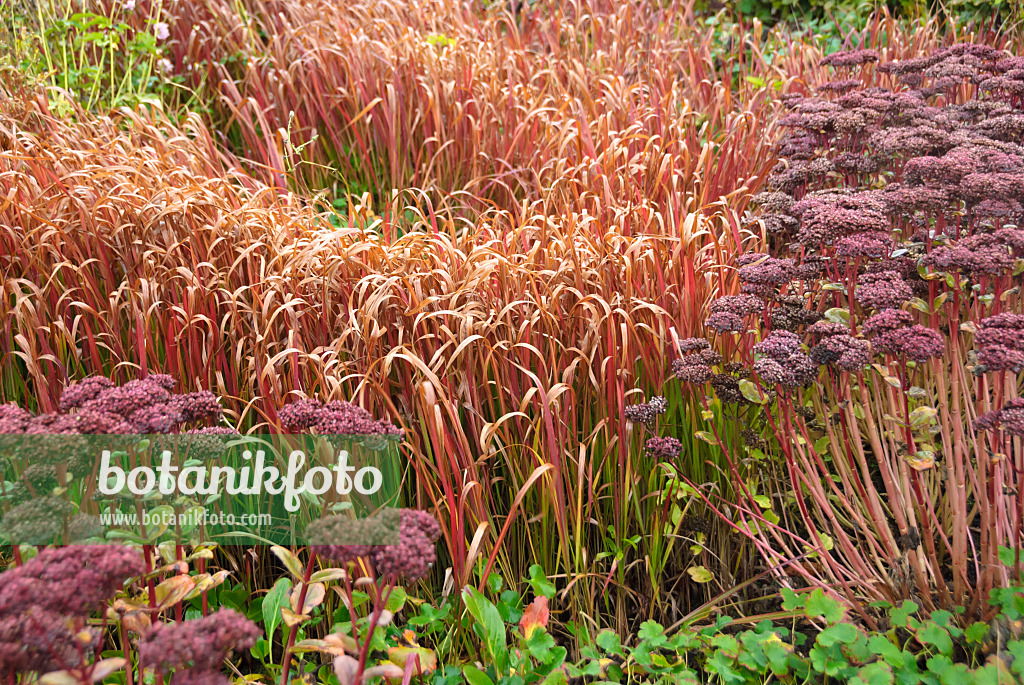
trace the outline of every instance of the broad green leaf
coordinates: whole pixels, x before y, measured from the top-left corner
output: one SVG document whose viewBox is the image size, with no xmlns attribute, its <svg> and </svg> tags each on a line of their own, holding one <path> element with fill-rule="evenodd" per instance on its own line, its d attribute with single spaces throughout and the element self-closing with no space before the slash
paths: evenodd
<svg viewBox="0 0 1024 685">
<path fill-rule="evenodd" d="M 386 605 L 386 609 L 394 614 L 399 613 L 403 608 L 408 600 L 408 596 L 407 592 L 404 588 L 396 586 L 392 590 Z"/>
<path fill-rule="evenodd" d="M 261 605 L 264 624 L 268 642 L 272 643 L 276 628 L 281 621 L 281 609 L 288 605 L 290 591 L 292 586 L 291 580 L 287 578 L 280 578 L 264 597 Z"/>
<path fill-rule="evenodd" d="M 494 665 L 499 673 L 505 672 L 508 664 L 508 655 L 506 643 L 505 625 L 497 608 L 474 588 L 467 586 L 462 593 L 463 600 L 467 608 L 481 629 L 487 650 L 494 661 Z"/>
<path fill-rule="evenodd" d="M 815 588 L 807 598 L 804 608 L 805 615 L 809 618 L 823 618 L 827 623 L 833 624 L 842 619 L 845 613 L 844 609 L 838 600 L 825 595 L 824 591 L 820 588 Z"/>
<path fill-rule="evenodd" d="M 692 566 L 687 568 L 687 572 L 696 583 L 707 583 L 714 579 L 714 575 L 704 566 Z"/>
<path fill-rule="evenodd" d="M 765 404 L 767 401 L 767 397 L 763 395 L 757 385 L 751 381 L 746 379 L 740 379 L 738 382 L 739 388 L 745 399 L 753 403 L 760 404 Z"/>
<path fill-rule="evenodd" d="M 602 630 L 596 637 L 596 644 L 607 653 L 616 654 L 622 654 L 622 650 L 620 638 L 617 633 L 611 630 Z"/>
<path fill-rule="evenodd" d="M 303 599 L 303 604 L 301 608 L 298 606 L 299 596 L 301 593 L 301 585 L 296 585 L 292 590 L 290 594 L 290 606 L 293 611 L 302 614 L 309 614 L 314 607 L 322 603 L 326 596 L 326 586 L 322 583 L 310 583 L 306 588 L 306 593 Z"/>
<path fill-rule="evenodd" d="M 1002 546 L 998 547 L 998 555 L 1000 560 L 1005 566 L 1010 567 L 1015 563 L 1016 557 L 1016 552 L 1013 548 Z M 1024 562 L 1024 552 L 1022 552 L 1021 558 Z"/>
<path fill-rule="evenodd" d="M 493 681 L 482 671 L 477 667 L 470 665 L 463 666 L 463 674 L 467 683 L 470 685 L 494 685 Z"/>
<path fill-rule="evenodd" d="M 783 587 L 780 592 L 782 599 L 782 608 L 787 611 L 803 610 L 806 600 L 806 595 L 799 595 L 790 588 Z"/>
<path fill-rule="evenodd" d="M 541 565 L 537 564 L 532 564 L 529 569 L 529 577 L 528 581 L 532 588 L 535 594 L 542 595 L 550 599 L 554 596 L 556 590 L 555 586 L 547 577 Z"/>
<path fill-rule="evenodd" d="M 902 669 L 906 662 L 906 658 L 902 650 L 891 642 L 888 638 L 882 635 L 872 635 L 868 640 L 868 646 L 871 652 L 877 655 L 888 664 L 894 668 L 898 669 Z"/>
<path fill-rule="evenodd" d="M 923 624 L 916 634 L 918 640 L 923 644 L 934 646 L 940 654 L 951 655 L 953 651 L 953 643 L 948 631 L 944 628 L 929 620 Z"/>
<path fill-rule="evenodd" d="M 928 424 L 934 421 L 938 413 L 935 408 L 927 406 L 922 406 L 914 409 L 909 415 L 911 427 L 915 428 L 919 428 Z"/>
<path fill-rule="evenodd" d="M 825 311 L 824 314 L 825 318 L 831 322 L 838 323 L 848 324 L 850 315 L 849 311 L 844 308 L 832 308 Z"/>
<path fill-rule="evenodd" d="M 854 642 L 857 638 L 859 633 L 856 627 L 850 623 L 837 623 L 830 626 L 820 633 L 816 637 L 818 643 L 826 647 L 830 647 L 836 644 L 848 644 Z"/>
<path fill-rule="evenodd" d="M 893 671 L 889 664 L 882 662 L 876 662 L 861 668 L 857 673 L 850 681 L 850 685 L 891 685 L 894 681 Z"/>
<path fill-rule="evenodd" d="M 334 580 L 341 580 L 348 576 L 345 570 L 338 568 L 328 568 L 313 573 L 310 578 L 310 582 L 328 582 Z"/>
<path fill-rule="evenodd" d="M 918 611 L 919 607 L 915 602 L 908 600 L 904 600 L 900 607 L 892 608 L 891 615 L 892 622 L 895 627 L 915 629 L 920 623 L 911 615 Z"/>
<path fill-rule="evenodd" d="M 709 444 L 714 445 L 719 445 L 718 440 L 712 432 L 706 431 L 694 431 L 694 436 L 703 441 Z"/>
<path fill-rule="evenodd" d="M 303 577 L 303 568 L 299 559 L 289 550 L 283 547 L 275 545 L 271 547 L 271 551 L 279 558 L 288 570 L 296 579 L 301 581 Z"/>
<path fill-rule="evenodd" d="M 660 646 L 666 642 L 667 638 L 664 633 L 664 627 L 660 624 L 653 620 L 649 620 L 642 623 L 638 632 L 638 639 L 643 642 L 646 642 L 649 648 L 655 648 Z"/>
<path fill-rule="evenodd" d="M 185 598 L 195 586 L 195 582 L 190 576 L 184 575 L 179 575 L 168 578 L 155 587 L 155 596 L 158 607 L 162 609 L 175 604 L 185 599 Z"/>
<path fill-rule="evenodd" d="M 983 642 L 989 631 L 989 624 L 982 622 L 975 622 L 965 630 L 965 636 L 968 642 L 976 644 L 979 644 Z"/>
<path fill-rule="evenodd" d="M 1006 650 L 1014 659 L 1012 666 L 1013 670 L 1020 676 L 1024 677 L 1024 640 L 1012 640 L 1006 645 Z"/>
</svg>

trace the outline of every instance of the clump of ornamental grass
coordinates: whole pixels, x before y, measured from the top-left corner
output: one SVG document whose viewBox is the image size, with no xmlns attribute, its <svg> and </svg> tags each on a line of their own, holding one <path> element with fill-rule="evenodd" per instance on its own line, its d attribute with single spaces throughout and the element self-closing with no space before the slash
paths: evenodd
<svg viewBox="0 0 1024 685">
<path fill-rule="evenodd" d="M 679 168 L 669 175 L 660 213 L 615 209 L 596 227 L 589 189 L 573 199 L 540 188 L 524 213 L 490 210 L 466 222 L 439 205 L 418 214 L 424 223 L 400 236 L 395 212 L 378 205 L 383 223 L 366 230 L 376 218 L 368 204 L 358 210 L 359 220 L 339 228 L 295 196 L 279 194 L 240 171 L 241 162 L 215 149 L 214 136 L 196 119 L 173 124 L 141 112 L 101 121 L 82 113 L 73 121 L 57 119 L 45 110 L 45 99 L 21 101 L 0 94 L 0 194 L 15 198 L 0 210 L 0 252 L 10 255 L 7 282 L 18 294 L 0 301 L 0 315 L 13 319 L 12 336 L 0 341 L 5 398 L 31 397 L 41 412 L 56 411 L 66 369 L 99 374 L 110 368 L 157 368 L 217 393 L 231 421 L 257 427 L 279 426 L 279 407 L 299 393 L 354 397 L 375 414 L 385 408 L 422 429 L 406 433 L 417 495 L 445 513 L 446 541 L 458 587 L 472 581 L 472 521 L 510 519 L 508 538 L 531 537 L 542 559 L 528 560 L 506 545 L 495 545 L 495 564 L 525 575 L 533 560 L 553 569 L 570 557 L 558 550 L 578 527 L 590 552 L 572 564 L 583 579 L 570 587 L 574 608 L 597 602 L 604 592 L 594 572 L 606 525 L 613 520 L 617 497 L 588 500 L 589 512 L 566 506 L 591 486 L 569 475 L 573 457 L 612 439 L 620 424 L 599 418 L 630 404 L 623 385 L 612 383 L 621 359 L 639 359 L 648 378 L 664 374 L 657 350 L 659 333 L 676 324 L 686 335 L 713 288 L 698 270 L 735 250 L 744 194 L 730 207 L 718 202 L 764 172 L 762 128 L 750 116 L 725 116 L 706 132 L 708 148 L 742 143 L 723 165 L 700 157 L 704 139 L 691 135 L 693 112 L 684 108 L 673 125 L 689 153 L 663 149 L 650 161 L 656 171 L 669 156 Z M 540 466 L 521 438 L 532 433 L 563 475 L 540 496 L 557 504 L 546 523 L 524 514 L 514 495 Z M 623 497 L 634 496 L 626 472 L 608 468 L 599 477 Z M 610 151 L 620 126 L 606 121 L 595 127 L 596 144 Z M 483 266 L 495 258 L 509 266 L 492 285 Z M 480 457 L 499 448 L 509 459 L 486 470 Z M 67 344 L 53 345 L 51 326 L 65 326 Z M 629 516 L 632 536 L 647 526 L 644 516 Z M 574 401 L 553 404 L 561 387 L 571 389 Z M 539 544 L 554 525 L 559 532 L 557 545 Z M 626 240 L 637 252 L 628 264 L 620 257 Z M 69 198 L 84 199 L 85 212 L 69 211 Z M 125 244 L 124 217 L 131 217 L 133 243 Z M 22 339 L 32 352 L 26 368 L 20 364 Z M 537 432 L 537 416 L 550 415 L 550 428 Z M 665 247 L 665 231 L 679 238 L 678 249 Z M 673 313 L 681 307 L 690 313 L 682 322 Z M 592 239 L 609 226 L 611 239 Z M 642 132 L 644 122 L 622 123 Z"/>
<path fill-rule="evenodd" d="M 737 525 L 772 563 L 803 581 L 833 589 L 858 608 L 864 621 L 875 622 L 868 602 L 913 599 L 933 610 L 963 608 L 964 620 L 990 619 L 989 590 L 1004 587 L 1020 573 L 1024 512 L 1024 412 L 1019 373 L 1024 369 L 1024 283 L 1024 60 L 984 45 L 956 44 L 910 60 L 881 62 L 877 53 L 862 50 L 832 55 L 821 64 L 834 69 L 835 83 L 808 97 L 787 96 L 779 163 L 758 200 L 768 239 L 766 253 L 742 255 L 736 263 L 742 293 L 713 301 L 706 324 L 715 345 L 687 342 L 672 367 L 680 381 L 701 384 L 720 375 L 711 351 L 721 348 L 727 364 L 746 366 L 750 377 L 711 386 L 723 403 L 745 397 L 776 438 L 771 448 L 785 462 L 792 496 L 786 523 L 742 486 Z M 744 450 L 717 439 L 734 469 Z M 1016 563 L 1009 569 L 999 561 L 1000 550 L 1011 550 Z"/>
</svg>

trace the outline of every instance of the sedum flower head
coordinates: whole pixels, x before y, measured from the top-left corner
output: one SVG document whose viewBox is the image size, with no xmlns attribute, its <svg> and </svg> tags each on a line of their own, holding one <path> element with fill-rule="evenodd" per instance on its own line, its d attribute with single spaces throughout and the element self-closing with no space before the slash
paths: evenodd
<svg viewBox="0 0 1024 685">
<path fill-rule="evenodd" d="M 21 566 L 0 575 L 0 617 L 19 612 L 27 605 L 65 616 L 88 616 L 98 609 L 120 589 L 128 578 L 140 575 L 144 569 L 141 555 L 131 548 L 115 545 L 89 545 L 46 549 Z M 68 592 L 68 588 L 75 588 L 75 592 Z"/>
<path fill-rule="evenodd" d="M 671 437 L 650 437 L 645 444 L 645 452 L 650 456 L 658 461 L 673 461 L 682 452 L 682 444 L 678 439 Z"/>
<path fill-rule="evenodd" d="M 667 410 L 667 401 L 664 397 L 656 396 L 647 402 L 630 406 L 625 408 L 624 413 L 626 420 L 632 423 L 637 423 L 649 427 L 653 425 L 658 415 L 664 414 Z"/>
<path fill-rule="evenodd" d="M 809 356 L 802 351 L 800 337 L 791 332 L 783 330 L 775 330 L 754 346 L 754 351 L 762 356 L 754 361 L 754 370 L 762 381 L 771 384 L 780 384 L 787 387 L 802 387 L 812 382 L 817 376 L 818 366 Z"/>
<path fill-rule="evenodd" d="M 880 59 L 877 51 L 866 49 L 851 50 L 835 52 L 823 58 L 819 63 L 820 66 L 832 66 L 838 68 L 846 68 L 864 65 L 868 63 L 876 62 Z"/>
<path fill-rule="evenodd" d="M 141 665 L 165 673 L 172 669 L 192 669 L 197 673 L 216 671 L 222 662 L 232 651 L 250 648 L 262 634 L 261 630 L 243 615 L 231 609 L 223 607 L 209 616 L 176 623 L 156 623 L 144 634 L 139 643 L 139 660 Z"/>
<path fill-rule="evenodd" d="M 824 365 L 834 365 L 846 371 L 858 371 L 869 363 L 871 358 L 871 350 L 870 345 L 867 341 L 855 338 L 847 334 L 838 334 L 825 337 L 811 349 L 810 356 L 816 363 Z"/>
<path fill-rule="evenodd" d="M 876 310 L 897 309 L 913 297 L 913 293 L 909 285 L 903 281 L 899 273 L 891 271 L 883 271 L 874 273 L 865 273 L 858 277 L 855 295 L 858 303 L 863 307 Z"/>
<path fill-rule="evenodd" d="M 325 403 L 311 399 L 303 399 L 285 406 L 278 412 L 282 427 L 289 433 L 308 431 L 322 435 L 340 435 L 396 437 L 402 435 L 402 430 L 386 420 L 377 420 L 366 410 L 350 403 L 341 401 L 333 401 Z"/>
<path fill-rule="evenodd" d="M 876 313 L 867 319 L 863 324 L 861 329 L 864 335 L 870 338 L 886 333 L 907 327 L 912 325 L 913 321 L 913 317 L 907 312 L 901 310 L 891 309 L 887 309 Z"/>
<path fill-rule="evenodd" d="M 436 520 L 426 512 L 410 509 L 385 511 L 374 517 L 354 519 L 339 515 L 326 517 L 310 524 L 306 532 L 312 552 L 341 564 L 346 564 L 360 558 L 368 559 L 379 577 L 394 583 L 400 580 L 414 582 L 424 577 L 436 560 L 435 541 L 440 537 L 441 529 Z"/>
<path fill-rule="evenodd" d="M 907 328 L 899 329 L 886 332 L 874 337 L 872 341 L 872 346 L 877 352 L 888 353 L 897 356 L 905 355 L 908 359 L 918 362 L 923 362 L 930 358 L 941 357 L 945 351 L 944 339 L 938 332 L 920 325 L 914 325 Z"/>
</svg>

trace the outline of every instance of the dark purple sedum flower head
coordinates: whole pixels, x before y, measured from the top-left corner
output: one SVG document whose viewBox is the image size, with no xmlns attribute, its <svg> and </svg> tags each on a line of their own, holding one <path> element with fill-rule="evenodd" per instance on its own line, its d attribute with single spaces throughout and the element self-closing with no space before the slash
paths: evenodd
<svg viewBox="0 0 1024 685">
<path fill-rule="evenodd" d="M 809 355 L 803 352 L 800 337 L 791 331 L 776 330 L 771 332 L 752 349 L 761 356 L 754 361 L 754 370 L 762 380 L 770 385 L 777 384 L 792 388 L 805 386 L 812 382 L 817 375 L 818 366 Z"/>
<path fill-rule="evenodd" d="M 133 380 L 119 386 L 106 377 L 89 377 L 71 384 L 63 391 L 56 412 L 33 416 L 24 411 L 11 408 L 0 410 L 0 434 L 71 435 L 138 434 L 164 434 L 177 432 L 184 427 L 222 419 L 223 413 L 216 396 L 206 390 L 180 395 L 173 394 L 175 380 L 166 374 L 152 374 L 143 379 Z"/>
<path fill-rule="evenodd" d="M 322 435 L 331 435 L 397 437 L 402 436 L 402 429 L 387 421 L 375 419 L 368 411 L 351 403 L 340 401 L 323 402 L 313 399 L 301 399 L 282 408 L 278 414 L 283 429 L 291 434 L 307 431 Z"/>
<path fill-rule="evenodd" d="M 441 535 L 440 526 L 434 518 L 424 511 L 405 509 L 400 511 L 399 544 L 382 546 L 375 551 L 371 558 L 371 562 L 378 576 L 396 582 L 401 579 L 407 582 L 415 582 L 425 577 L 436 560 L 435 542 Z"/>
<path fill-rule="evenodd" d="M 897 356 L 904 356 L 908 359 L 917 362 L 923 362 L 931 358 L 941 357 L 945 351 L 945 342 L 943 336 L 933 329 L 916 324 L 907 328 L 890 331 L 881 334 L 872 338 L 872 347 L 878 352 L 888 353 Z"/>
<path fill-rule="evenodd" d="M 787 258 L 779 259 L 765 255 L 755 254 L 748 254 L 741 257 L 738 275 L 740 280 L 745 283 L 768 286 L 776 286 L 787 283 L 795 278 L 794 271 L 795 263 L 793 259 Z"/>
<path fill-rule="evenodd" d="M 982 372 L 1009 371 L 1017 373 L 1024 369 L 1024 315 L 1012 313 L 1001 313 L 982 320 L 973 341 L 978 348 L 977 358 Z"/>
<path fill-rule="evenodd" d="M 913 316 L 908 312 L 902 310 L 892 309 L 885 309 L 869 317 L 863 324 L 861 328 L 864 335 L 870 338 L 911 326 L 913 323 Z"/>
<path fill-rule="evenodd" d="M 722 362 L 721 356 L 717 351 L 710 349 L 708 341 L 698 338 L 691 338 L 679 342 L 678 349 L 683 355 L 673 361 L 671 367 L 674 375 L 681 381 L 690 383 L 703 384 L 709 381 L 713 374 L 711 367 Z"/>
<path fill-rule="evenodd" d="M 667 410 L 668 404 L 666 398 L 657 396 L 646 402 L 624 408 L 624 414 L 627 421 L 650 427 L 654 424 L 658 416 L 664 414 Z"/>
<path fill-rule="evenodd" d="M 818 63 L 822 66 L 830 66 L 838 68 L 849 68 L 879 61 L 879 55 L 876 51 L 868 49 L 858 49 L 854 50 L 833 52 Z"/>
<path fill-rule="evenodd" d="M 824 365 L 834 365 L 845 371 L 858 371 L 871 362 L 871 347 L 867 341 L 853 337 L 844 333 L 825 337 L 811 349 L 810 356 L 816 363 Z"/>
<path fill-rule="evenodd" d="M 26 598 L 21 598 L 11 589 L 10 584 L 23 579 L 38 590 L 31 595 L 29 604 L 66 615 L 88 615 L 97 610 L 120 589 L 126 579 L 139 575 L 143 569 L 142 557 L 137 550 L 119 545 L 92 545 L 46 549 L 21 566 L 0 575 L 0 616 L 23 606 Z M 74 588 L 74 592 L 68 592 L 68 588 Z"/>
<path fill-rule="evenodd" d="M 682 444 L 678 439 L 671 437 L 650 437 L 645 444 L 645 450 L 648 455 L 658 461 L 670 462 L 679 456 L 682 450 Z"/>
<path fill-rule="evenodd" d="M 744 320 L 746 316 L 763 311 L 765 307 L 764 300 L 751 294 L 741 294 L 722 297 L 712 302 L 709 309 L 711 314 L 704 324 L 709 328 L 719 333 L 738 332 L 745 329 Z"/>
<path fill-rule="evenodd" d="M 892 271 L 881 271 L 873 273 L 866 273 L 857 278 L 856 299 L 863 308 L 876 310 L 897 309 L 913 297 L 913 292 L 908 284 L 904 282 L 899 273 Z"/>
<path fill-rule="evenodd" d="M 0 574 L 0 673 L 12 679 L 14 674 L 28 672 L 43 673 L 81 666 L 83 661 L 99 644 L 98 634 L 87 627 L 85 621 L 117 593 L 128 579 L 141 575 L 145 567 L 140 553 L 128 547 L 95 545 L 46 549 L 21 566 Z"/>
<path fill-rule="evenodd" d="M 1011 436 L 1020 438 L 1024 436 L 1024 398 L 1015 398 L 1004 403 L 1001 409 L 994 410 L 980 414 L 974 423 L 974 431 L 988 431 L 998 428 Z"/>
<path fill-rule="evenodd" d="M 412 509 L 385 510 L 376 516 L 355 519 L 342 515 L 325 517 L 311 523 L 305 530 L 312 554 L 344 565 L 362 558 L 368 560 L 379 578 L 392 583 L 400 581 L 415 582 L 425 577 L 436 560 L 435 543 L 442 533 L 436 519 L 426 512 Z"/>
<path fill-rule="evenodd" d="M 191 673 L 203 674 L 217 671 L 223 661 L 232 651 L 249 649 L 262 634 L 261 630 L 243 615 L 233 610 L 223 607 L 208 616 L 176 623 L 155 623 L 143 636 L 139 643 L 139 660 L 141 665 L 165 673 L 173 669 L 188 669 Z"/>
</svg>

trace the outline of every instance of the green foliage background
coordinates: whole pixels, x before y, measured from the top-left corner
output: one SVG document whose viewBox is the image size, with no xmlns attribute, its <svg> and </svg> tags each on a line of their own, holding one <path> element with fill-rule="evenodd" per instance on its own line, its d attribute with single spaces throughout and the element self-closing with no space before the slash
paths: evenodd
<svg viewBox="0 0 1024 685">
<path fill-rule="evenodd" d="M 929 16 L 947 17 L 958 20 L 990 23 L 1001 22 L 1017 23 L 1021 20 L 1023 4 L 1017 0 L 777 0 L 731 0 L 727 4 L 728 8 L 738 14 L 747 17 L 755 17 L 765 23 L 789 22 L 798 26 L 804 24 L 816 33 L 826 33 L 840 29 L 859 28 L 874 11 L 885 7 L 895 15 L 909 18 Z M 712 2 L 708 9 L 715 9 Z"/>
</svg>

